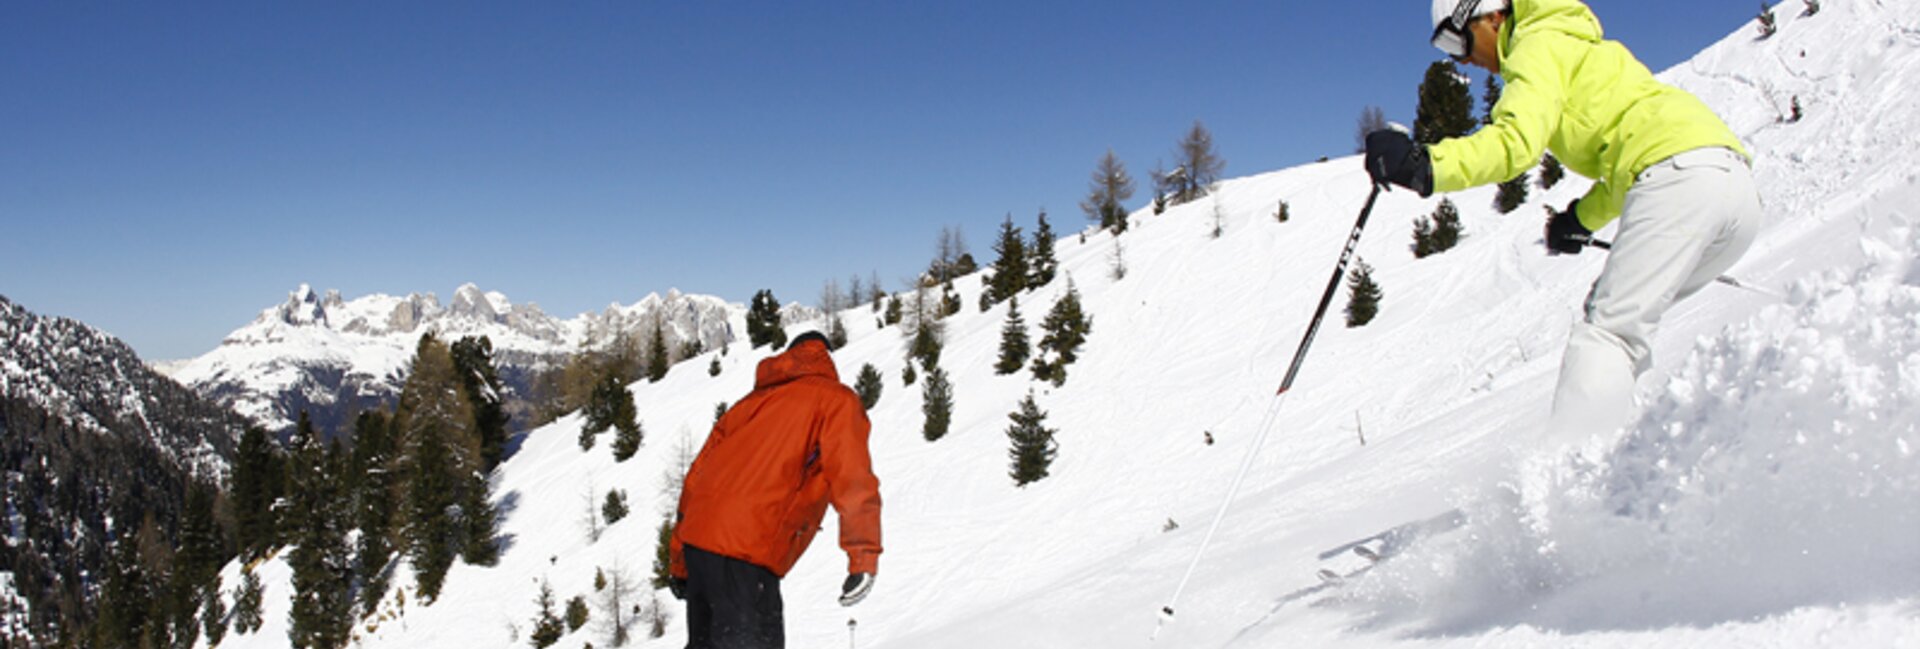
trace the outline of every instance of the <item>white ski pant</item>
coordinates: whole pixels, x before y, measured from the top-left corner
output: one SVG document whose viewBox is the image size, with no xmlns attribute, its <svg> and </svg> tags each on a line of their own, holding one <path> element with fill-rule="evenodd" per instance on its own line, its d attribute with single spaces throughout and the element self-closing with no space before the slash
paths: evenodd
<svg viewBox="0 0 1920 649">
<path fill-rule="evenodd" d="M 1618 428 L 1630 411 L 1636 378 L 1652 366 L 1650 344 L 1664 312 L 1676 301 L 1689 297 L 1728 270 L 1750 248 L 1763 213 L 1747 161 L 1732 150 L 1715 147 L 1682 152 L 1643 171 L 1628 194 L 1610 255 L 1585 303 L 1585 318 L 1572 327 L 1554 397 L 1549 433 L 1555 443 L 1575 446 Z"/>
</svg>

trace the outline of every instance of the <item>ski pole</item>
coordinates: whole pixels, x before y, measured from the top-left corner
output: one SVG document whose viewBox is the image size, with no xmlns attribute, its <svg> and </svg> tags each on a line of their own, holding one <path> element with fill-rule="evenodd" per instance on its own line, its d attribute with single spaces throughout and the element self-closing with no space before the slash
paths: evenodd
<svg viewBox="0 0 1920 649">
<path fill-rule="evenodd" d="M 849 649 L 857 649 L 855 639 L 855 632 L 857 624 L 856 620 L 854 618 L 850 618 L 848 622 L 849 636 Z"/>
<path fill-rule="evenodd" d="M 1241 486 L 1270 431 L 1316 334 L 1345 273 L 1345 269 L 1359 241 L 1371 212 L 1384 186 L 1375 183 L 1348 239 L 1328 285 L 1282 382 L 1252 444 L 1242 462 L 1200 545 L 1168 603 L 1162 608 L 1150 639 L 1155 641 L 1164 624 L 1174 619 L 1174 607 L 1183 593 Z"/>
<path fill-rule="evenodd" d="M 1785 296 L 1770 290 L 1748 285 L 1733 277 L 1724 274 L 1715 278 L 1715 281 L 1735 288 L 1745 290 L 1777 299 L 1785 300 Z M 1610 242 L 1595 238 L 1587 238 L 1586 245 L 1603 250 L 1611 251 L 1614 247 Z"/>
</svg>

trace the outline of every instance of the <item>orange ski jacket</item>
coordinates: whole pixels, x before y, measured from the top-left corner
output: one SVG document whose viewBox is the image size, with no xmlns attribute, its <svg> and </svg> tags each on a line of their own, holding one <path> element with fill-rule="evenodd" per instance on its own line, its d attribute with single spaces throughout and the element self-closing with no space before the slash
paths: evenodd
<svg viewBox="0 0 1920 649">
<path fill-rule="evenodd" d="M 670 571 L 674 577 L 687 577 L 683 554 L 686 545 L 758 565 L 783 578 L 811 543 L 830 502 L 840 515 L 840 544 L 849 557 L 848 573 L 876 573 L 881 546 L 880 496 L 867 445 L 871 425 L 856 394 L 841 383 L 824 342 L 807 341 L 758 363 L 754 390 L 721 417 L 687 473 L 670 544 Z"/>
</svg>

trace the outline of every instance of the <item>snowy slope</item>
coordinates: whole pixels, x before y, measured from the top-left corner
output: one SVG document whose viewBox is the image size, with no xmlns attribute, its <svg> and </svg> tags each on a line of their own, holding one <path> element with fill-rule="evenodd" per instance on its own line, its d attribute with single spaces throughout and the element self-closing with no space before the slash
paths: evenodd
<svg viewBox="0 0 1920 649">
<path fill-rule="evenodd" d="M 1454 194 L 1468 232 L 1459 249 L 1418 261 L 1409 254 L 1410 223 L 1437 203 L 1398 192 L 1383 196 L 1359 249 L 1386 291 L 1380 317 L 1364 329 L 1324 328 L 1237 502 L 1154 647 L 1920 646 L 1920 409 L 1920 240 L 1913 229 L 1919 197 L 1920 9 L 1908 2 L 1831 0 L 1812 18 L 1782 5 L 1779 35 L 1759 42 L 1749 24 L 1666 76 L 1703 97 L 1751 144 L 1772 223 L 1733 275 L 1791 296 L 1788 301 L 1715 286 L 1670 312 L 1641 394 L 1644 414 L 1619 434 L 1565 458 L 1535 453 L 1566 331 L 1603 257 L 1546 258 L 1539 243 L 1542 206 L 1561 206 L 1585 189 L 1571 180 L 1506 217 L 1491 211 L 1491 187 Z M 789 647 L 1144 647 L 1255 434 L 1368 187 L 1354 158 L 1225 181 L 1213 197 L 1138 220 L 1119 243 L 1130 274 L 1116 282 L 1109 273 L 1117 242 L 1104 232 L 1060 240 L 1063 278 L 1021 300 L 1032 324 L 1072 278 L 1094 319 L 1092 335 L 1063 389 L 991 373 L 1005 307 L 976 312 L 977 280 L 957 281 L 968 308 L 948 321 L 944 364 L 956 384 L 954 431 L 936 444 L 922 440 L 919 389 L 900 385 L 904 339 L 861 310 L 847 314 L 854 341 L 835 356 L 845 381 L 867 362 L 888 378 L 871 441 L 885 501 L 886 550 L 874 596 L 854 610 L 833 603 L 844 570 L 832 523 L 785 582 Z M 576 416 L 533 431 L 495 477 L 507 550 L 496 568 L 454 567 L 439 603 L 388 600 L 376 628 L 360 627 L 363 647 L 462 647 L 523 645 L 542 578 L 564 599 L 591 592 L 596 567 L 646 573 L 665 496 L 656 496 L 679 448 L 697 448 L 718 404 L 742 397 L 763 353 L 734 344 L 713 379 L 702 362 L 681 364 L 661 383 L 632 386 L 649 439 L 634 459 L 615 464 L 606 445 L 580 452 Z M 1031 389 L 1059 432 L 1060 455 L 1048 479 L 1018 490 L 1007 475 L 1006 413 Z M 1371 570 L 1343 547 L 1413 523 L 1454 527 Z M 277 560 L 266 564 L 268 627 L 222 646 L 285 646 L 287 571 Z M 579 522 L 589 500 L 614 487 L 633 493 L 635 514 L 591 543 Z M 593 628 L 566 636 L 559 647 L 609 646 Z M 1795 94 L 1808 115 L 1796 125 L 1774 121 Z M 684 644 L 677 605 L 674 624 L 650 647 Z M 1314 572 L 1357 573 L 1344 588 L 1326 587 Z M 1292 222 L 1270 218 L 1279 200 L 1291 204 Z M 1224 215 L 1224 236 L 1211 239 L 1215 212 Z"/>
</svg>

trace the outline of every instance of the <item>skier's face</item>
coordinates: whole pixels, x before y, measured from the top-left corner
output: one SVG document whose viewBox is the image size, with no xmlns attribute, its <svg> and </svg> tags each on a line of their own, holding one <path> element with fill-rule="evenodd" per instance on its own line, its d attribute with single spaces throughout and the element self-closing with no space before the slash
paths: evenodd
<svg viewBox="0 0 1920 649">
<path fill-rule="evenodd" d="M 1472 48 L 1464 62 L 1483 68 L 1493 74 L 1499 74 L 1501 70 L 1498 48 L 1499 34 L 1506 18 L 1501 11 L 1480 16 L 1469 24 L 1467 29 L 1474 34 L 1471 40 Z"/>
</svg>

